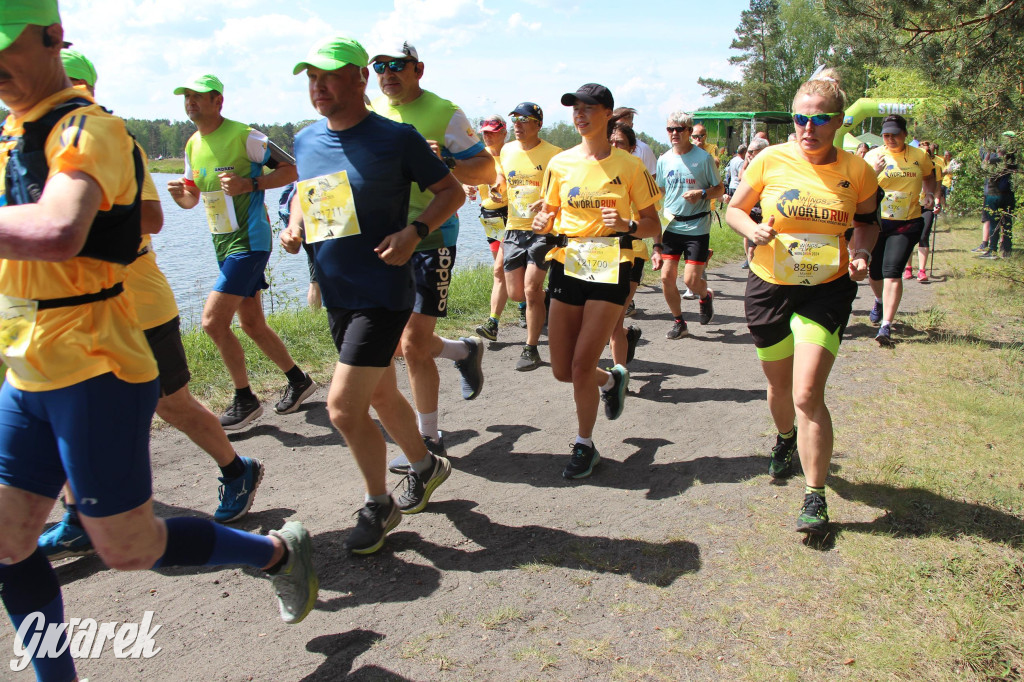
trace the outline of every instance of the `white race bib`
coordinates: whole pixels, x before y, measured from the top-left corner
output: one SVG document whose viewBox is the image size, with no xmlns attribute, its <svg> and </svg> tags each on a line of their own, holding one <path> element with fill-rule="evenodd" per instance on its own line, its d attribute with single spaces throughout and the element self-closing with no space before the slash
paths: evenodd
<svg viewBox="0 0 1024 682">
<path fill-rule="evenodd" d="M 510 188 L 509 205 L 517 218 L 533 220 L 538 211 L 531 211 L 529 207 L 540 199 L 540 187 L 532 185 L 524 185 Z"/>
<path fill-rule="evenodd" d="M 28 363 L 25 356 L 34 332 L 38 307 L 38 301 L 0 295 L 0 358 L 20 379 L 38 382 L 45 381 L 46 377 Z"/>
<path fill-rule="evenodd" d="M 212 234 L 225 234 L 234 232 L 239 228 L 232 199 L 221 190 L 202 192 L 201 196 L 205 210 L 209 229 Z"/>
<path fill-rule="evenodd" d="M 580 239 L 570 238 L 568 244 L 564 249 L 565 255 L 564 270 L 567 275 L 584 281 L 614 284 L 618 283 L 620 260 L 620 243 L 618 237 L 596 237 Z"/>
<path fill-rule="evenodd" d="M 485 217 L 481 214 L 480 221 L 483 226 L 485 234 L 489 239 L 500 241 L 504 241 L 505 229 L 506 225 L 504 219 L 500 216 Z"/>
<path fill-rule="evenodd" d="M 306 243 L 310 244 L 322 241 L 361 234 L 353 193 L 349 181 L 347 171 L 341 171 L 298 182 L 296 190 L 300 200 L 300 206 L 303 217 Z"/>
<path fill-rule="evenodd" d="M 775 239 L 773 277 L 778 281 L 788 284 L 809 286 L 829 280 L 839 272 L 840 256 L 839 236 L 819 234 L 787 234 L 779 234 Z"/>
<path fill-rule="evenodd" d="M 913 201 L 915 195 L 909 193 L 892 191 L 894 192 L 885 192 L 884 196 L 881 202 L 881 215 L 883 219 L 892 220 L 906 220 L 909 215 Z"/>
</svg>

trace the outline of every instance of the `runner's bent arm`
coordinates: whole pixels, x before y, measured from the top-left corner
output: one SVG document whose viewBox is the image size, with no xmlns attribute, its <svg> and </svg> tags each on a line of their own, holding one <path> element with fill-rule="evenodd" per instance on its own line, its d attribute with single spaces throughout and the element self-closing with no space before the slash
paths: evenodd
<svg viewBox="0 0 1024 682">
<path fill-rule="evenodd" d="M 191 184 L 184 178 L 178 178 L 168 182 L 167 188 L 169 194 L 178 206 L 185 209 L 189 209 L 193 208 L 198 204 L 200 197 L 200 191 L 195 184 Z"/>
<path fill-rule="evenodd" d="M 293 194 L 290 204 L 289 222 L 287 227 L 281 231 L 279 238 L 283 248 L 290 254 L 295 254 L 300 251 L 304 235 L 303 222 L 298 192 Z"/>
<path fill-rule="evenodd" d="M 156 234 L 160 232 L 163 226 L 163 216 L 162 207 L 159 201 L 147 200 L 141 201 L 141 234 Z"/>
<path fill-rule="evenodd" d="M 57 172 L 47 180 L 42 195 L 37 203 L 0 208 L 0 258 L 20 260 L 59 262 L 73 258 L 81 251 L 88 236 L 90 228 L 103 200 L 102 190 L 94 179 L 82 171 Z"/>
<path fill-rule="evenodd" d="M 735 231 L 742 236 L 759 245 L 767 244 L 776 234 L 772 227 L 773 219 L 766 223 L 757 224 L 748 214 L 757 204 L 760 199 L 759 194 L 752 189 L 745 179 L 741 181 L 726 210 L 726 223 Z"/>
<path fill-rule="evenodd" d="M 426 188 L 435 196 L 424 210 L 417 218 L 417 222 L 425 223 L 431 231 L 436 230 L 462 206 L 466 198 L 459 181 L 450 172 L 441 180 Z M 375 250 L 383 261 L 390 265 L 403 265 L 409 260 L 421 240 L 415 225 L 409 224 L 405 228 L 386 237 Z"/>
<path fill-rule="evenodd" d="M 458 181 L 464 184 L 485 185 L 495 185 L 496 175 L 494 159 L 487 150 L 483 150 L 471 158 L 463 160 L 457 160 L 452 172 Z"/>
<path fill-rule="evenodd" d="M 848 246 L 851 256 L 849 265 L 851 280 L 862 281 L 868 272 L 868 261 L 866 257 L 858 252 L 862 250 L 871 253 L 875 245 L 879 232 L 879 227 L 877 223 L 867 223 L 859 222 L 855 218 L 853 235 Z M 874 195 L 857 205 L 856 214 L 873 214 L 877 206 L 876 199 Z"/>
</svg>

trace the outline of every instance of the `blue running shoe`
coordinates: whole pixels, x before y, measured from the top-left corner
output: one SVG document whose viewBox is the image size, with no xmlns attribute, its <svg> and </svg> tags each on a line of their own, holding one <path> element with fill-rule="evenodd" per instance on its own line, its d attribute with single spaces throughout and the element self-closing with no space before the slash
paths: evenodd
<svg viewBox="0 0 1024 682">
<path fill-rule="evenodd" d="M 38 546 L 48 560 L 53 561 L 67 558 L 85 556 L 95 554 L 91 541 L 82 527 L 75 523 L 70 522 L 67 514 L 62 520 L 45 531 L 38 539 Z"/>
<path fill-rule="evenodd" d="M 222 477 L 218 478 L 222 484 L 219 489 L 219 495 L 220 503 L 214 515 L 215 521 L 222 523 L 233 522 L 243 517 L 249 510 L 253 502 L 255 493 L 261 482 L 264 472 L 264 468 L 261 461 L 255 458 L 239 457 L 246 469 L 243 474 L 230 481 Z"/>
<path fill-rule="evenodd" d="M 594 446 L 590 446 L 580 443 L 574 443 L 570 455 L 570 460 L 564 469 L 562 474 L 564 478 L 572 480 L 585 478 L 590 476 L 594 468 L 600 461 L 600 455 Z"/>
<path fill-rule="evenodd" d="M 609 370 L 614 380 L 613 387 L 606 391 L 602 389 L 601 396 L 604 403 L 606 417 L 610 420 L 616 420 L 622 413 L 629 381 L 629 373 L 627 369 L 620 365 L 616 365 Z"/>
<path fill-rule="evenodd" d="M 468 347 L 469 353 L 467 357 L 454 363 L 456 368 L 461 373 L 461 381 L 462 395 L 465 400 L 472 400 L 478 396 L 484 386 L 484 377 L 482 369 L 482 358 L 484 351 L 482 340 L 478 337 L 472 336 L 459 338 Z"/>
<path fill-rule="evenodd" d="M 877 300 L 876 299 L 869 313 L 869 319 L 872 324 L 877 324 L 881 321 L 883 313 L 883 306 L 881 301 Z"/>
</svg>

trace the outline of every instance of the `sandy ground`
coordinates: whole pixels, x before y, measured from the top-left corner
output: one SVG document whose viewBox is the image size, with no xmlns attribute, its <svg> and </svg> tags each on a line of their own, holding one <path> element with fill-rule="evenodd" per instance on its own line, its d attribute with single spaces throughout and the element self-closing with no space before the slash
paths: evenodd
<svg viewBox="0 0 1024 682">
<path fill-rule="evenodd" d="M 298 413 L 277 417 L 270 409 L 250 430 L 231 436 L 240 454 L 262 458 L 267 472 L 250 515 L 236 525 L 261 534 L 298 518 L 312 532 L 321 587 L 317 608 L 297 627 L 281 624 L 270 583 L 253 570 L 236 568 L 123 573 L 107 570 L 97 557 L 67 560 L 57 567 L 69 617 L 136 622 L 150 609 L 162 652 L 148 660 L 116 660 L 109 649 L 97 660 L 78 661 L 80 674 L 92 680 L 404 680 L 637 679 L 653 673 L 666 680 L 721 677 L 722 658 L 705 655 L 720 636 L 715 601 L 744 597 L 719 588 L 724 567 L 755 560 L 738 551 L 732 529 L 749 529 L 753 510 L 781 494 L 792 499 L 793 512 L 778 523 L 792 525 L 802 492 L 800 480 L 780 489 L 769 484 L 766 456 L 774 442 L 763 380 L 741 313 L 746 271 L 732 264 L 713 269 L 708 278 L 716 293 L 716 319 L 705 328 L 696 323 L 697 302 L 683 302 L 692 335 L 674 342 L 663 337 L 671 322 L 659 289 L 640 287 L 635 323 L 643 330 L 624 414 L 616 423 L 599 418 L 594 438 L 603 460 L 591 479 L 570 483 L 560 477 L 575 431 L 571 386 L 555 382 L 548 367 L 524 374 L 513 371 L 526 332 L 506 325 L 485 356 L 486 387 L 477 401 L 462 401 L 452 363 L 441 360 L 441 422 L 454 471 L 423 514 L 406 517 L 377 556 L 353 558 L 341 548 L 363 498 L 358 469 L 327 419 L 324 387 Z M 217 505 L 214 463 L 177 431 L 165 428 L 153 434 L 154 491 L 160 515 L 209 515 Z M 843 381 L 844 353 L 873 349 L 873 331 L 860 321 L 851 328 L 831 383 Z M 908 283 L 905 310 L 922 306 L 930 286 Z M 863 317 L 871 301 L 864 285 L 854 311 Z M 13 630 L 1 629 L 0 651 L 12 651 Z M 14 674 L 3 664 L 0 679 L 28 680 L 31 673 Z M 727 657 L 730 643 L 718 642 Z"/>
</svg>

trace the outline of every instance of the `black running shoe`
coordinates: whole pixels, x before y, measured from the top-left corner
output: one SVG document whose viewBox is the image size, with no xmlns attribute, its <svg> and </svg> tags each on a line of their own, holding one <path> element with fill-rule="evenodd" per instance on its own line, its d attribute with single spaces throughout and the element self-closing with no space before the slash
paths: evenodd
<svg viewBox="0 0 1024 682">
<path fill-rule="evenodd" d="M 402 514 L 415 514 L 421 512 L 426 506 L 433 492 L 445 481 L 449 478 L 452 470 L 450 461 L 442 456 L 432 456 L 434 464 L 428 474 L 422 478 L 410 467 L 405 480 L 405 489 L 395 502 Z"/>
<path fill-rule="evenodd" d="M 675 322 L 670 330 L 666 334 L 666 339 L 678 339 L 688 335 L 688 331 L 686 323 L 683 319 Z"/>
<path fill-rule="evenodd" d="M 538 351 L 535 346 L 525 345 L 520 357 L 516 364 L 515 369 L 518 371 L 531 371 L 541 366 L 542 362 Z"/>
<path fill-rule="evenodd" d="M 574 443 L 570 455 L 570 460 L 562 472 L 563 477 L 567 479 L 578 479 L 585 478 L 591 475 L 595 466 L 599 463 L 600 459 L 599 453 L 594 446 L 590 446 L 580 443 Z"/>
<path fill-rule="evenodd" d="M 520 328 L 527 329 L 527 319 L 526 306 L 519 308 L 519 324 Z"/>
<path fill-rule="evenodd" d="M 829 521 L 826 499 L 819 493 L 806 493 L 801 511 L 798 517 L 796 531 L 816 535 L 824 535 L 828 533 Z"/>
<path fill-rule="evenodd" d="M 232 403 L 219 418 L 221 426 L 226 430 L 237 430 L 244 427 L 262 415 L 263 409 L 258 398 L 254 396 L 250 398 L 240 398 L 235 396 Z"/>
<path fill-rule="evenodd" d="M 491 318 L 489 318 L 486 322 L 476 328 L 476 334 L 485 339 L 496 342 L 499 329 L 498 322 Z"/>
<path fill-rule="evenodd" d="M 699 324 L 704 325 L 709 324 L 712 320 L 714 316 L 714 308 L 713 304 L 714 292 L 708 288 L 705 298 L 700 300 L 699 305 L 700 314 L 699 319 Z"/>
<path fill-rule="evenodd" d="M 634 358 L 637 344 L 642 335 L 642 331 L 639 327 L 633 326 L 629 326 L 626 331 L 627 350 L 626 357 L 626 364 L 630 363 Z"/>
<path fill-rule="evenodd" d="M 630 301 L 630 302 L 625 311 L 624 314 L 625 317 L 632 317 L 636 315 L 636 308 L 635 301 Z"/>
<path fill-rule="evenodd" d="M 780 435 L 778 435 L 776 444 L 772 450 L 770 458 L 769 473 L 773 479 L 784 479 L 790 477 L 793 472 L 792 468 L 793 457 L 796 452 L 797 443 L 796 430 L 794 426 L 794 434 L 790 439 L 785 439 Z"/>
<path fill-rule="evenodd" d="M 387 533 L 394 529 L 401 521 L 402 515 L 394 499 L 389 497 L 389 503 L 381 504 L 369 500 L 359 511 L 356 525 L 344 542 L 345 549 L 355 554 L 371 554 L 379 550 L 383 545 Z"/>
<path fill-rule="evenodd" d="M 606 417 L 610 420 L 614 420 L 621 416 L 624 406 L 625 399 L 629 381 L 629 373 L 627 369 L 620 365 L 616 365 L 609 370 L 614 380 L 613 388 L 606 391 L 602 389 L 601 396 L 604 403 Z"/>
<path fill-rule="evenodd" d="M 275 406 L 275 411 L 279 414 L 288 414 L 297 411 L 301 404 L 315 392 L 317 385 L 307 373 L 302 382 L 295 384 L 289 383 L 285 389 L 280 400 Z"/>
<path fill-rule="evenodd" d="M 484 386 L 484 376 L 482 370 L 482 359 L 484 348 L 480 337 L 460 337 L 461 341 L 468 347 L 469 355 L 463 360 L 455 361 L 454 365 L 461 375 L 461 383 L 462 395 L 465 400 L 472 400 L 478 396 Z"/>
</svg>

